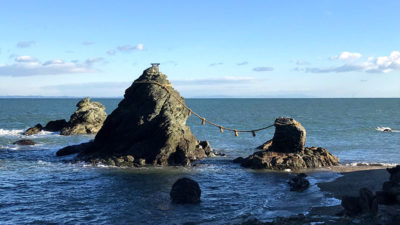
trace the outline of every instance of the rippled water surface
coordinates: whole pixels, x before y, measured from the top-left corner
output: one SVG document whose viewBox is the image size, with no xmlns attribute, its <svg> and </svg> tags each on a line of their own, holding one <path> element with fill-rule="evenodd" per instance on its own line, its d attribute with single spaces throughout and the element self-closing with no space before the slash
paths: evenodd
<svg viewBox="0 0 400 225">
<path fill-rule="evenodd" d="M 188 124 L 198 139 L 208 140 L 217 151 L 225 153 L 227 157 L 218 157 L 200 161 L 198 166 L 189 168 L 143 168 L 139 169 L 95 167 L 84 164 L 72 164 L 67 162 L 71 157 L 57 158 L 54 153 L 61 147 L 90 140 L 94 136 L 82 135 L 65 137 L 55 133 L 43 132 L 30 138 L 39 144 L 29 147 L 14 146 L 13 142 L 23 137 L 20 133 L 25 129 L 38 123 L 44 124 L 48 121 L 63 118 L 67 119 L 74 110 L 77 99 L 0 99 L 0 224 L 45 224 L 60 223 L 73 224 L 82 223 L 105 224 L 178 224 L 189 222 L 208 224 L 224 224 L 230 221 L 238 221 L 252 214 L 263 221 L 274 217 L 306 212 L 312 206 L 318 206 L 339 204 L 337 200 L 325 197 L 314 183 L 334 179 L 338 174 L 323 172 L 309 172 L 312 187 L 303 193 L 289 192 L 287 181 L 293 174 L 248 170 L 230 162 L 236 156 L 246 156 L 255 151 L 254 147 L 270 139 L 274 133 L 273 129 L 262 131 L 255 138 L 247 134 L 241 134 L 237 138 L 230 132 L 219 133 L 218 129 L 208 126 L 201 126 L 201 121 L 193 117 L 189 117 Z M 323 146 L 340 158 L 342 163 L 355 163 L 359 162 L 376 163 L 400 163 L 400 132 L 383 132 L 377 127 L 390 127 L 393 131 L 400 130 L 400 99 L 190 99 L 186 102 L 194 110 L 208 119 L 233 128 L 242 129 L 262 127 L 273 123 L 274 119 L 279 116 L 291 116 L 300 122 L 307 129 L 307 146 Z M 169 190 L 175 180 L 184 176 L 190 177 L 198 181 L 202 190 L 202 201 L 199 205 L 185 206 L 170 204 Z M 95 99 L 105 105 L 109 114 L 117 105 L 119 99 Z"/>
</svg>

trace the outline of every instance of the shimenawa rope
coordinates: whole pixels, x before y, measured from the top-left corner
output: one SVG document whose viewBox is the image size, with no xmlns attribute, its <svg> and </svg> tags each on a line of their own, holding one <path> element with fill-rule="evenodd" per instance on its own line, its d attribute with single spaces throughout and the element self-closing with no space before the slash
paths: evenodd
<svg viewBox="0 0 400 225">
<path fill-rule="evenodd" d="M 206 118 L 202 117 L 185 104 L 182 100 L 173 94 L 168 88 L 173 86 L 170 84 L 162 84 L 158 82 L 154 81 L 136 81 L 132 84 L 154 84 L 159 86 L 165 90 L 171 96 L 176 100 L 183 106 L 188 110 L 188 114 L 189 116 L 192 114 L 202 120 L 201 124 L 204 125 L 207 123 L 211 125 L 219 128 L 221 133 L 225 130 L 231 131 L 234 132 L 235 136 L 238 136 L 238 133 L 252 133 L 253 137 L 257 136 L 256 135 L 256 132 L 270 128 L 274 126 L 274 124 L 264 127 L 256 129 L 250 130 L 240 130 L 229 128 L 222 126 L 210 121 L 206 120 Z"/>
</svg>

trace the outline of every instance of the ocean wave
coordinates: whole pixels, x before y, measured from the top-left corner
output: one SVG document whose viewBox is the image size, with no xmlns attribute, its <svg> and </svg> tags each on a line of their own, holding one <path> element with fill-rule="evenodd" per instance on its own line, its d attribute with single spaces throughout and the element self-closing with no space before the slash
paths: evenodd
<svg viewBox="0 0 400 225">
<path fill-rule="evenodd" d="M 346 166 L 356 167 L 367 166 L 376 166 L 389 167 L 393 167 L 399 164 L 393 163 L 381 163 L 365 162 L 353 162 L 351 163 L 346 163 L 341 165 Z"/>
<path fill-rule="evenodd" d="M 10 129 L 12 130 L 2 129 L 0 127 L 0 136 L 11 136 L 22 135 L 22 134 L 24 130 L 20 129 Z"/>
<path fill-rule="evenodd" d="M 376 127 L 376 130 L 382 132 L 400 132 L 400 130 L 396 130 L 389 127 Z"/>
</svg>

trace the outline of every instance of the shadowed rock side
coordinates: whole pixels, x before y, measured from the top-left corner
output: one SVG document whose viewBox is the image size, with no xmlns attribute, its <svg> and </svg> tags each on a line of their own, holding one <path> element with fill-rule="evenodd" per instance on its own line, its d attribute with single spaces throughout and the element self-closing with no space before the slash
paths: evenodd
<svg viewBox="0 0 400 225">
<path fill-rule="evenodd" d="M 103 124 L 107 116 L 105 111 L 105 107 L 101 103 L 97 102 L 90 102 L 90 97 L 83 99 L 77 103 L 78 110 L 71 115 L 70 120 L 66 125 L 66 126 L 61 129 L 61 135 L 89 134 L 95 134 L 99 131 Z"/>
<path fill-rule="evenodd" d="M 118 106 L 107 118 L 103 126 L 96 136 L 93 143 L 78 154 L 78 159 L 89 161 L 94 163 L 99 162 L 110 164 L 110 160 L 114 161 L 118 158 L 122 159 L 128 155 L 132 156 L 135 160 L 136 165 L 150 164 L 151 165 L 188 165 L 191 161 L 203 158 L 210 154 L 211 150 L 205 143 L 199 142 L 193 135 L 189 127 L 185 126 L 188 115 L 187 109 L 173 97 L 164 89 L 160 86 L 152 83 L 142 83 L 149 81 L 157 82 L 164 85 L 171 85 L 165 75 L 159 72 L 157 68 L 148 68 L 143 73 L 135 82 L 143 82 L 141 83 L 133 83 L 125 92 L 124 99 L 120 102 Z M 169 91 L 182 101 L 184 101 L 177 91 L 170 86 L 168 86 Z"/>
<path fill-rule="evenodd" d="M 306 139 L 306 131 L 299 122 L 291 118 L 280 117 L 276 119 L 274 125 L 276 129 L 273 139 L 267 142 L 258 148 L 264 150 L 256 152 L 243 160 L 236 160 L 236 162 L 240 162 L 242 166 L 255 169 L 274 169 L 278 170 L 291 169 L 295 170 L 307 168 L 327 167 L 330 166 L 338 165 L 339 160 L 323 148 L 317 147 L 304 147 Z"/>
</svg>

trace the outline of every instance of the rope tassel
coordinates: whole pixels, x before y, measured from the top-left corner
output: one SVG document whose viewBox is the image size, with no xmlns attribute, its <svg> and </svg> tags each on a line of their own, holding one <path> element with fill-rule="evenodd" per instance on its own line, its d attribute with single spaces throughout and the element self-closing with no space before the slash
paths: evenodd
<svg viewBox="0 0 400 225">
<path fill-rule="evenodd" d="M 238 135 L 238 131 L 236 129 L 234 130 L 235 136 L 236 138 Z"/>
<path fill-rule="evenodd" d="M 256 132 L 254 131 L 255 130 L 251 131 L 254 138 L 256 136 Z"/>
<path fill-rule="evenodd" d="M 205 125 L 205 123 L 206 119 L 204 118 L 202 118 L 202 121 L 201 125 Z"/>
<path fill-rule="evenodd" d="M 223 133 L 223 129 L 220 125 L 219 129 L 220 127 L 220 132 Z"/>
</svg>

